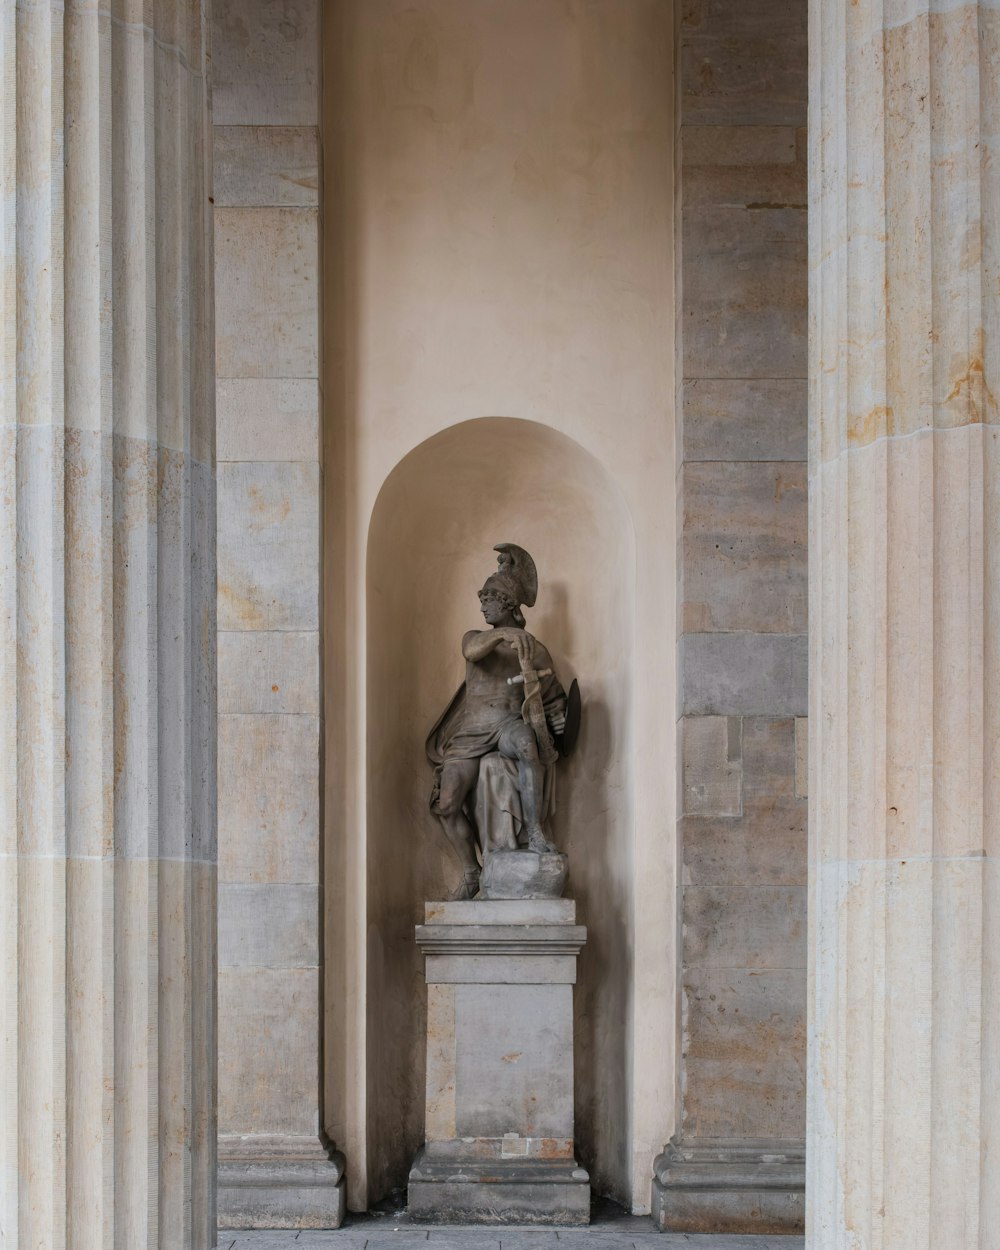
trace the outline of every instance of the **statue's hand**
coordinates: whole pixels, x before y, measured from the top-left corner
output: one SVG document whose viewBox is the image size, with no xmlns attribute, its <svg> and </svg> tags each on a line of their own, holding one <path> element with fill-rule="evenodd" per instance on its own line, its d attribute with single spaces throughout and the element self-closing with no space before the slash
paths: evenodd
<svg viewBox="0 0 1000 1250">
<path fill-rule="evenodd" d="M 525 631 L 519 631 L 511 643 L 515 650 L 522 668 L 526 666 L 534 667 L 535 639 Z"/>
<path fill-rule="evenodd" d="M 548 713 L 548 718 L 549 724 L 553 732 L 556 736 L 560 736 L 565 729 L 566 717 L 565 708 L 559 711 L 554 710 Z"/>
</svg>

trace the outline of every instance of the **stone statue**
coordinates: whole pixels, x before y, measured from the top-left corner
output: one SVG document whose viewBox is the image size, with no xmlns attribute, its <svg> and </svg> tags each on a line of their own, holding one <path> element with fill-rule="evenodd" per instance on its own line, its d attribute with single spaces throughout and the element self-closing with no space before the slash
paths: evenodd
<svg viewBox="0 0 1000 1250">
<path fill-rule="evenodd" d="M 462 863 L 463 880 L 451 898 L 455 901 L 476 898 L 484 869 L 489 877 L 491 856 L 500 851 L 516 852 L 525 847 L 532 857 L 507 861 L 516 878 L 534 883 L 504 894 L 483 888 L 483 896 L 501 897 L 559 895 L 566 875 L 565 857 L 557 852 L 544 831 L 553 806 L 554 764 L 574 745 L 580 701 L 574 681 L 568 700 L 546 648 L 526 630 L 521 605 L 533 606 L 537 593 L 537 573 L 531 556 L 520 547 L 507 543 L 497 545 L 498 567 L 479 592 L 481 610 L 489 629 L 468 631 L 461 640 L 466 664 L 466 679 L 427 738 L 427 755 L 436 768 L 430 806 Z M 477 844 L 485 867 L 480 869 Z M 541 877 L 550 884 L 538 886 Z"/>
</svg>

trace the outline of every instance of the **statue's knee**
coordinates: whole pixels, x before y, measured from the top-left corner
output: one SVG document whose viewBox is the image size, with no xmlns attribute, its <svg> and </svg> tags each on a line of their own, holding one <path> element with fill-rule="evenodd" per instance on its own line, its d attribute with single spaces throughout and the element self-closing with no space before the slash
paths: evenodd
<svg viewBox="0 0 1000 1250">
<path fill-rule="evenodd" d="M 538 762 L 539 759 L 537 745 L 533 734 L 528 734 L 518 739 L 515 744 L 515 748 L 518 760 L 530 763 Z"/>
<path fill-rule="evenodd" d="M 457 815 L 461 809 L 462 804 L 461 799 L 454 791 L 442 790 L 435 803 L 433 809 L 436 815 L 447 818 Z"/>
</svg>

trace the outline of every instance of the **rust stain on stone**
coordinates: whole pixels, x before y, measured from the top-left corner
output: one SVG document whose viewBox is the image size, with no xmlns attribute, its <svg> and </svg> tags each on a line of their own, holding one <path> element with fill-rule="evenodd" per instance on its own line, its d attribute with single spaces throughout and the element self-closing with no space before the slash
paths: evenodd
<svg viewBox="0 0 1000 1250">
<path fill-rule="evenodd" d="M 881 435 L 893 433 L 893 408 L 885 405 L 876 405 L 863 415 L 852 419 L 848 426 L 848 446 L 861 446 L 868 445 Z"/>
<path fill-rule="evenodd" d="M 995 397 L 986 382 L 983 357 L 981 353 L 974 353 L 963 368 L 953 370 L 953 380 L 952 387 L 945 399 L 945 403 L 951 403 L 957 400 L 965 400 L 968 406 L 968 424 L 981 424 L 986 418 L 986 408 L 995 411 L 997 406 Z"/>
</svg>

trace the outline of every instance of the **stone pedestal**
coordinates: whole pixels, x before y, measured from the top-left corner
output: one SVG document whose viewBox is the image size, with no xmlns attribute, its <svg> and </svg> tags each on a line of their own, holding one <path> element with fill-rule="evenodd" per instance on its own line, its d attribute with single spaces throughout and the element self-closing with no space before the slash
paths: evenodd
<svg viewBox="0 0 1000 1250">
<path fill-rule="evenodd" d="M 574 1160 L 572 988 L 576 979 L 576 958 L 586 939 L 586 929 L 576 924 L 573 900 L 539 900 L 429 903 L 415 937 L 424 955 L 428 995 L 426 1115 L 426 1142 L 410 1170 L 409 1211 L 412 1220 L 442 1223 L 527 1224 L 588 1224 L 590 1196 L 589 1175 Z"/>
</svg>

